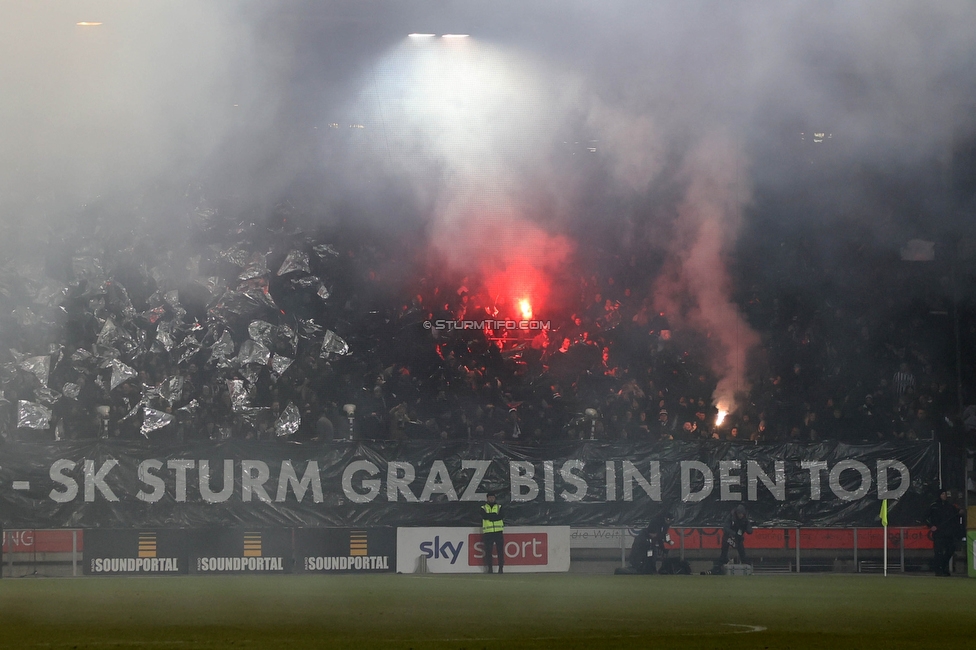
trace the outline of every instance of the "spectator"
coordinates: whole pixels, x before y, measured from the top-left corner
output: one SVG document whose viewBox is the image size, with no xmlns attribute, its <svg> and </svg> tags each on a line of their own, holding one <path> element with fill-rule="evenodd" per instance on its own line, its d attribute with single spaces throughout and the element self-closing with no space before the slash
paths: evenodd
<svg viewBox="0 0 976 650">
<path fill-rule="evenodd" d="M 915 376 L 909 371 L 907 363 L 901 363 L 899 369 L 894 375 L 892 379 L 892 386 L 896 396 L 900 397 L 904 395 L 909 391 L 913 391 L 915 387 Z"/>
</svg>

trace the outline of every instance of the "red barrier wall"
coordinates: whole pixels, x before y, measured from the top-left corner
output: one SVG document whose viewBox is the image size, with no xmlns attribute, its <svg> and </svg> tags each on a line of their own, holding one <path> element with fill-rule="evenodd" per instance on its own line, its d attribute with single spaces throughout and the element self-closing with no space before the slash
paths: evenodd
<svg viewBox="0 0 976 650">
<path fill-rule="evenodd" d="M 5 530 L 3 534 L 3 553 L 69 553 L 73 550 L 72 534 L 76 531 L 68 530 Z M 77 552 L 83 552 L 83 530 L 77 530 Z"/>
<path fill-rule="evenodd" d="M 854 550 L 854 529 L 800 529 L 800 542 L 801 550 Z M 755 528 L 753 534 L 744 536 L 745 546 L 749 549 L 796 549 L 796 529 L 772 528 Z M 689 550 L 704 549 L 720 549 L 722 532 L 719 528 L 704 528 L 702 529 L 671 529 L 671 536 L 677 546 L 681 537 L 684 533 L 684 548 Z M 923 527 L 904 528 L 904 548 L 909 549 L 932 549 L 933 545 L 927 528 Z M 859 528 L 857 545 L 860 550 L 882 549 L 883 528 Z M 889 528 L 888 535 L 889 549 L 900 548 L 900 528 Z"/>
</svg>

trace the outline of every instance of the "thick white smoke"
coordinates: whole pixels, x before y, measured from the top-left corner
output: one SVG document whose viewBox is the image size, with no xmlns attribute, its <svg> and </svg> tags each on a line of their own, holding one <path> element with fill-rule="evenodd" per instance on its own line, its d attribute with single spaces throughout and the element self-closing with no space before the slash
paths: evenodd
<svg viewBox="0 0 976 650">
<path fill-rule="evenodd" d="M 547 69 L 532 57 L 471 39 L 426 38 L 405 39 L 364 76 L 362 93 L 356 100 L 372 132 L 366 144 L 368 162 L 353 165 L 358 169 L 376 166 L 401 182 L 407 180 L 420 213 L 427 215 L 426 232 L 434 257 L 447 263 L 450 270 L 465 272 L 494 294 L 526 293 L 538 302 L 545 302 L 549 289 L 546 279 L 570 262 L 573 248 L 568 239 L 544 224 L 537 209 L 541 203 L 557 214 L 572 191 L 551 168 L 552 148 L 566 126 L 566 97 L 578 93 L 573 77 Z M 563 199 L 549 200 L 558 193 Z"/>
<path fill-rule="evenodd" d="M 70 224 L 89 205 L 107 197 L 122 198 L 132 207 L 149 188 L 165 188 L 175 194 L 216 167 L 215 159 L 231 142 L 249 139 L 248 161 L 263 157 L 267 131 L 273 125 L 279 96 L 276 77 L 287 49 L 266 50 L 257 35 L 259 11 L 246 12 L 240 4 L 173 0 L 64 2 L 41 0 L 35 2 L 5 3 L 0 29 L 0 204 L 0 222 L 12 254 L 23 250 L 16 241 L 41 238 Z M 140 214 L 133 208 L 120 215 L 112 226 L 125 229 Z M 261 177 L 238 182 L 238 187 L 261 187 L 263 179 L 282 170 L 265 169 Z M 87 26 L 78 22 L 102 23 Z"/>
<path fill-rule="evenodd" d="M 715 347 L 716 402 L 731 404 L 736 390 L 745 390 L 745 358 L 755 339 L 732 300 L 726 260 L 736 239 L 760 152 L 783 151 L 806 129 L 826 129 L 843 161 L 886 169 L 947 157 L 954 140 L 972 137 L 976 4 L 966 0 L 931 3 L 885 0 L 850 3 L 575 1 L 544 3 L 504 0 L 493 3 L 399 3 L 383 16 L 363 2 L 206 3 L 178 0 L 37 1 L 9 6 L 0 28 L 0 215 L 9 251 L 31 250 L 17 242 L 44 233 L 38 221 L 75 218 L 86 203 L 105 195 L 138 195 L 148 187 L 178 187 L 188 179 L 216 174 L 227 180 L 222 189 L 250 207 L 272 204 L 297 176 L 312 180 L 322 201 L 367 206 L 380 227 L 394 227 L 408 215 L 422 215 L 432 248 L 460 269 L 517 268 L 528 250 L 539 273 L 566 264 L 573 256 L 568 226 L 598 222 L 625 247 L 652 232 L 670 257 L 656 294 L 660 305 L 710 335 Z M 410 41 L 407 33 L 449 23 L 466 24 L 471 39 Z M 316 161 L 308 152 L 341 130 L 350 146 L 326 148 Z M 589 152 L 572 144 L 595 141 L 592 170 L 567 163 Z M 871 187 L 845 188 L 853 206 L 871 203 Z M 634 212 L 657 210 L 641 229 L 623 227 Z M 683 198 L 658 200 L 654 187 L 681 185 Z M 762 180 L 769 186 L 794 181 L 767 167 Z M 597 188 L 608 201 L 584 203 L 586 187 Z M 878 232 L 887 227 L 861 214 L 859 225 Z M 103 21 L 101 28 L 77 27 L 82 20 Z"/>
<path fill-rule="evenodd" d="M 370 122 L 383 131 L 372 139 L 373 151 L 397 176 L 409 178 L 431 218 L 428 227 L 431 245 L 454 268 L 469 271 L 493 284 L 514 284 L 513 276 L 522 276 L 527 284 L 538 283 L 539 274 L 551 277 L 571 260 L 571 241 L 540 227 L 530 207 L 540 196 L 569 213 L 576 193 L 573 173 L 552 160 L 566 132 L 579 139 L 573 128 L 587 131 L 616 194 L 642 195 L 661 174 L 670 149 L 679 146 L 664 135 L 661 124 L 675 118 L 656 119 L 645 107 L 605 100 L 585 85 L 579 76 L 539 63 L 523 54 L 471 41 L 451 42 L 428 38 L 404 43 L 371 73 L 359 104 L 378 106 Z M 744 153 L 729 137 L 703 137 L 687 152 L 677 180 L 688 188 L 677 212 L 667 274 L 657 285 L 656 300 L 670 315 L 710 336 L 712 365 L 719 382 L 713 398 L 723 411 L 733 408 L 736 392 L 746 392 L 746 357 L 759 340 L 732 301 L 726 258 L 739 233 L 742 206 L 748 197 Z M 587 146 L 563 147 L 563 154 L 589 154 Z M 678 310 L 690 300 L 691 309 Z"/>
</svg>

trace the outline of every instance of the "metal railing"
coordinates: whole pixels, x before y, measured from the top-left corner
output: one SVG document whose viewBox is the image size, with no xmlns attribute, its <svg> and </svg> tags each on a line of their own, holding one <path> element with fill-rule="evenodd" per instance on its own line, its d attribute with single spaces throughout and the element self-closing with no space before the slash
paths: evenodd
<svg viewBox="0 0 976 650">
<path fill-rule="evenodd" d="M 881 528 L 793 528 L 756 529 L 756 533 L 767 533 L 762 543 L 750 542 L 754 537 L 747 535 L 745 540 L 750 559 L 771 570 L 781 571 L 787 561 L 789 573 L 817 571 L 842 570 L 853 572 L 881 572 L 885 538 Z M 888 550 L 888 571 L 908 571 L 929 570 L 933 547 L 925 529 L 918 527 L 890 527 L 887 538 Z M 681 527 L 672 529 L 670 552 L 682 560 L 713 563 L 721 551 L 721 529 L 710 527 Z M 626 567 L 628 552 L 639 529 L 623 528 L 601 529 L 573 529 L 591 531 L 607 531 L 597 539 L 613 539 L 620 554 L 620 565 Z M 590 546 L 574 537 L 573 549 L 610 549 L 605 542 Z M 809 542 L 808 537 L 820 535 L 828 539 L 831 533 L 835 536 L 832 544 Z M 781 545 L 774 545 L 779 533 L 783 533 Z M 846 544 L 843 539 L 849 535 L 850 544 Z"/>
</svg>

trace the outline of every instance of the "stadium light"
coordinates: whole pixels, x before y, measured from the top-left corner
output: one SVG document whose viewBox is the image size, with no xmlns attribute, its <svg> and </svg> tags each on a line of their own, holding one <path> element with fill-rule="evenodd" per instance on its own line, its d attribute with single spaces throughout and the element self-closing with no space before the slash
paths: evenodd
<svg viewBox="0 0 976 650">
<path fill-rule="evenodd" d="M 77 22 L 76 25 L 78 26 L 87 27 L 100 26 L 104 23 L 100 22 L 91 22 L 83 21 L 81 22 Z"/>
<path fill-rule="evenodd" d="M 410 38 L 418 38 L 416 39 L 425 38 L 432 38 L 436 35 L 434 34 L 420 33 L 412 33 L 407 36 Z"/>
<path fill-rule="evenodd" d="M 442 35 L 442 37 L 443 38 L 454 39 L 467 38 L 470 36 L 467 34 L 446 34 Z"/>
</svg>

